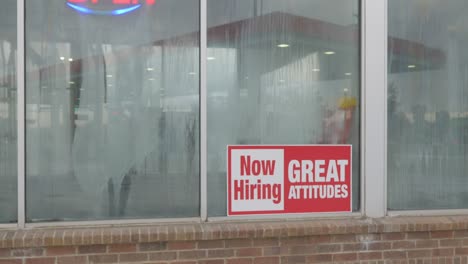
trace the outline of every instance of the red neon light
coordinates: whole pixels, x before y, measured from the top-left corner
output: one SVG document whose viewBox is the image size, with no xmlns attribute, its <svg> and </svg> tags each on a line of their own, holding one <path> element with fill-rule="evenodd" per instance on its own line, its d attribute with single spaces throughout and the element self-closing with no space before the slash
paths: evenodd
<svg viewBox="0 0 468 264">
<path fill-rule="evenodd" d="M 124 5 L 139 4 L 140 0 L 112 0 L 113 4 L 120 5 Z M 68 2 L 73 3 L 85 3 L 90 2 L 93 4 L 98 4 L 99 2 L 99 0 L 90 0 L 92 1 L 86 0 L 68 0 Z M 141 0 L 142 2 L 145 1 L 147 5 L 151 5 L 155 4 L 155 0 Z"/>
</svg>

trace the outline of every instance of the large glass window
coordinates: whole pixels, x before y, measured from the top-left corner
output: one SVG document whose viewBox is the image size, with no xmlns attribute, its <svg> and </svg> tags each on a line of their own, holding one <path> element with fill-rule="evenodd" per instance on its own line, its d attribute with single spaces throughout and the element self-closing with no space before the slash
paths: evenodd
<svg viewBox="0 0 468 264">
<path fill-rule="evenodd" d="M 174 0 L 140 1 L 138 5 L 109 1 L 26 0 L 26 35 L 27 187 L 27 221 L 40 221 L 143 218 L 191 217 L 199 215 L 199 70 L 199 0 Z"/>
<path fill-rule="evenodd" d="M 388 107 L 388 207 L 394 210 L 429 209 L 445 209 L 466 208 L 468 199 L 468 165 L 466 161 L 468 156 L 468 54 L 465 49 L 468 44 L 468 2 L 463 0 L 454 0 L 450 1 L 438 0 L 425 1 L 421 0 L 393 0 L 389 2 Z"/>
<path fill-rule="evenodd" d="M 16 90 L 16 58 L 17 52 L 16 35 L 17 33 L 16 0 L 7 0 L 2 2 L 0 10 L 0 223 L 16 222 L 17 216 L 17 139 Z"/>
<path fill-rule="evenodd" d="M 226 145 L 249 144 L 353 144 L 353 210 L 359 210 L 359 136 L 360 112 L 358 103 L 360 98 L 359 41 L 359 0 L 208 0 L 208 51 L 207 64 L 208 76 L 208 207 L 210 216 L 226 216 Z"/>
</svg>

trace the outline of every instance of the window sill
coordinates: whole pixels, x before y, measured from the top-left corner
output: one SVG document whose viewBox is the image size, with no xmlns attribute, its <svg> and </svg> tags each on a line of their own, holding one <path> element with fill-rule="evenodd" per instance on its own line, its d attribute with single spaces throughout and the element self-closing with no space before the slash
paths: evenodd
<svg viewBox="0 0 468 264">
<path fill-rule="evenodd" d="M 0 231 L 0 248 L 18 248 L 64 246 L 113 244 L 146 243 L 169 241 L 182 241 L 230 239 L 251 239 L 329 235 L 359 234 L 413 232 L 452 231 L 468 229 L 468 216 L 454 216 L 406 217 L 389 217 L 378 219 L 362 218 L 298 220 L 290 221 L 229 222 L 178 224 L 159 224 L 105 226 L 83 227 L 38 228 L 19 230 L 6 229 Z"/>
</svg>

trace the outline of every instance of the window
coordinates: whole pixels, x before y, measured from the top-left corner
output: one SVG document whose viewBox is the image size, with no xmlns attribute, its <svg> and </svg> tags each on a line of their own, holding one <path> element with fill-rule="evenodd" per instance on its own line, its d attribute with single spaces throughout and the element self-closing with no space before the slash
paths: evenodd
<svg viewBox="0 0 468 264">
<path fill-rule="evenodd" d="M 468 3 L 464 1 L 446 1 L 440 0 L 424 1 L 389 0 L 388 79 L 388 207 L 393 210 L 454 209 L 465 208 L 468 197 L 467 157 L 468 147 L 468 91 L 467 87 L 468 59 L 465 47 L 468 43 L 466 24 L 467 20 Z"/>
<path fill-rule="evenodd" d="M 129 13 L 116 15 L 102 10 L 111 10 L 108 2 L 85 4 L 86 12 L 73 9 L 63 1 L 46 1 L 26 0 L 26 52 L 27 178 L 27 220 L 31 222 L 46 221 L 143 218 L 194 217 L 199 215 L 199 69 L 199 0 L 182 0 L 160 1 L 153 5 L 142 5 L 139 9 Z"/>
<path fill-rule="evenodd" d="M 226 216 L 226 145 L 260 144 L 353 144 L 353 210 L 359 210 L 360 138 L 360 112 L 358 103 L 360 97 L 359 2 L 346 0 L 319 1 L 299 0 L 278 1 L 274 0 L 249 1 L 241 0 L 208 0 L 208 48 L 207 52 L 208 112 L 208 207 L 210 216 Z"/>
<path fill-rule="evenodd" d="M 8 0 L 2 2 L 2 8 L 0 8 L 0 223 L 16 222 L 17 218 L 17 140 L 16 91 L 16 36 L 17 31 L 16 28 L 17 21 L 16 12 L 16 0 Z"/>
</svg>

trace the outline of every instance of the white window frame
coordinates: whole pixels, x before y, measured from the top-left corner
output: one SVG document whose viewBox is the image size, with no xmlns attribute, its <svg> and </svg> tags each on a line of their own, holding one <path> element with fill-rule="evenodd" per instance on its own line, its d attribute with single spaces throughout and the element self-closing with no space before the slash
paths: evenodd
<svg viewBox="0 0 468 264">
<path fill-rule="evenodd" d="M 361 31 L 361 106 L 361 186 L 360 190 L 361 206 L 360 212 L 350 213 L 312 214 L 242 217 L 208 217 L 207 198 L 208 185 L 207 170 L 207 69 L 206 61 L 207 51 L 207 0 L 200 0 L 200 125 L 200 217 L 175 219 L 112 220 L 72 222 L 26 223 L 26 193 L 25 170 L 26 166 L 25 131 L 25 31 L 25 0 L 17 0 L 17 67 L 18 159 L 18 223 L 13 225 L 20 229 L 25 228 L 47 226 L 71 226 L 162 223 L 167 222 L 192 222 L 279 219 L 314 219 L 324 217 L 359 217 L 364 216 L 372 218 L 387 217 L 386 194 L 386 180 L 387 98 L 387 11 L 388 0 L 361 0 L 361 21 L 360 25 Z M 11 225 L 0 225 L 0 227 L 6 227 Z"/>
</svg>

